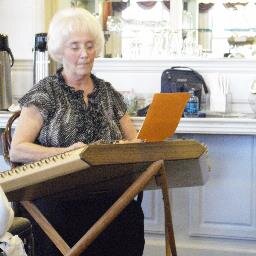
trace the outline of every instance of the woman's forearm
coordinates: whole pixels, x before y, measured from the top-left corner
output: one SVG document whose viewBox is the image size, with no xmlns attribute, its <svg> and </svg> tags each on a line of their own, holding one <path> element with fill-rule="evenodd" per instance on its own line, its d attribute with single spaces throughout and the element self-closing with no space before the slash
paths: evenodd
<svg viewBox="0 0 256 256">
<path fill-rule="evenodd" d="M 58 154 L 68 151 L 68 148 L 48 147 L 46 147 L 32 143 L 26 142 L 15 145 L 12 145 L 10 152 L 10 160 L 13 162 L 23 163 L 32 162 L 39 160 Z"/>
<path fill-rule="evenodd" d="M 59 154 L 72 150 L 83 147 L 87 145 L 82 142 L 78 142 L 71 145 L 67 147 L 47 147 L 43 146 L 33 143 L 28 142 L 24 142 L 22 143 L 17 144 L 13 144 L 11 145 L 10 154 L 10 160 L 13 162 L 19 163 L 23 163 L 34 162 L 45 158 Z"/>
<path fill-rule="evenodd" d="M 124 139 L 128 140 L 132 140 L 137 138 L 137 132 L 128 114 L 125 114 L 120 120 L 120 124 L 124 135 Z"/>
</svg>

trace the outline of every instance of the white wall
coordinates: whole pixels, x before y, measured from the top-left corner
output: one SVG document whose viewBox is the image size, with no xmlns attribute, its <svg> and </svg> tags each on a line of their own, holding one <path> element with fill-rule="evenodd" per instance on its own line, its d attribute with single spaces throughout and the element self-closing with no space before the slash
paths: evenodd
<svg viewBox="0 0 256 256">
<path fill-rule="evenodd" d="M 36 2 L 39 0 L 27 0 L 23 1 L 17 0 L 0 0 L 0 33 L 8 34 L 9 40 L 9 45 L 13 53 L 15 59 L 32 59 L 32 51 L 34 39 L 36 14 L 35 10 Z"/>
<path fill-rule="evenodd" d="M 12 74 L 11 78 L 12 82 L 13 99 L 21 96 L 32 87 L 33 75 L 32 68 L 33 70 L 33 51 L 35 34 L 37 33 L 44 32 L 44 0 L 27 0 L 23 1 L 17 0 L 0 0 L 0 33 L 8 34 L 9 46 L 13 53 L 15 61 L 12 69 Z"/>
</svg>

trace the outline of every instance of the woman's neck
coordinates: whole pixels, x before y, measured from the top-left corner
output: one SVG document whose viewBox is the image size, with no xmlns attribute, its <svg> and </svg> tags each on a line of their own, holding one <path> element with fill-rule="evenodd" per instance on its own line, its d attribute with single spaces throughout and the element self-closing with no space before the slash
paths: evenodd
<svg viewBox="0 0 256 256">
<path fill-rule="evenodd" d="M 66 82 L 69 86 L 74 88 L 77 92 L 77 90 L 81 90 L 85 92 L 83 93 L 87 95 L 92 92 L 94 88 L 94 85 L 92 80 L 90 76 L 91 75 L 79 77 L 74 78 L 67 75 L 63 71 L 63 76 Z"/>
</svg>

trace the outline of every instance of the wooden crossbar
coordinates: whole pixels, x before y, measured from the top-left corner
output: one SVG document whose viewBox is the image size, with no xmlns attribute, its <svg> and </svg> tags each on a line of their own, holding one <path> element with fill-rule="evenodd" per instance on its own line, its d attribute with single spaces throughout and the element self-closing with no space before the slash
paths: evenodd
<svg viewBox="0 0 256 256">
<path fill-rule="evenodd" d="M 165 219 L 166 252 L 166 256 L 177 256 L 174 234 L 172 222 L 171 211 L 168 189 L 168 182 L 163 159 L 152 163 L 130 186 L 104 214 L 84 235 L 71 249 L 68 244 L 67 244 L 34 204 L 30 201 L 22 201 L 21 203 L 51 240 L 63 255 L 68 256 L 77 256 L 87 249 L 90 244 L 97 238 L 99 234 L 103 232 L 128 204 L 132 201 L 135 196 L 141 192 L 152 179 L 157 176 L 160 182 L 159 186 L 161 187 L 163 196 Z"/>
</svg>

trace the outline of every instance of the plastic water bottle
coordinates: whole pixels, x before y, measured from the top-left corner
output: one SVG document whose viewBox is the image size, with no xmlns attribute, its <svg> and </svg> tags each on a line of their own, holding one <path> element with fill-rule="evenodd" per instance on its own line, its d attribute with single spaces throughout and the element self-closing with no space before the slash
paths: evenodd
<svg viewBox="0 0 256 256">
<path fill-rule="evenodd" d="M 189 92 L 191 96 L 190 97 L 185 108 L 184 112 L 184 116 L 187 117 L 198 117 L 199 107 L 199 100 L 197 96 L 195 94 L 195 90 L 193 87 Z"/>
</svg>

